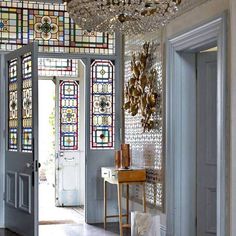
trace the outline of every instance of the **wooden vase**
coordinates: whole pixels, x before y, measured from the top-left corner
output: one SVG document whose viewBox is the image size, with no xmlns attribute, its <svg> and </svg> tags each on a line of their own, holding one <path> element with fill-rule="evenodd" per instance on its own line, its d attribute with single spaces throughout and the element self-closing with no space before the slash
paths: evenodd
<svg viewBox="0 0 236 236">
<path fill-rule="evenodd" d="M 130 145 L 128 144 L 121 144 L 121 162 L 122 168 L 129 168 L 131 164 L 130 149 Z"/>
<path fill-rule="evenodd" d="M 118 169 L 121 167 L 121 151 L 119 150 L 117 151 L 115 151 L 115 168 Z"/>
</svg>

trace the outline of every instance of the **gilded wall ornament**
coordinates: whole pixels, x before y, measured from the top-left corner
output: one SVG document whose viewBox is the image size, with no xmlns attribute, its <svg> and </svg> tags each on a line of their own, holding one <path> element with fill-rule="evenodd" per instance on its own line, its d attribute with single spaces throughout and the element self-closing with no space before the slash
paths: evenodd
<svg viewBox="0 0 236 236">
<path fill-rule="evenodd" d="M 156 85 L 156 81 L 157 73 L 156 69 L 151 69 L 149 58 L 150 58 L 149 51 L 150 47 L 150 43 L 146 42 L 143 46 L 142 52 L 137 54 L 133 53 L 131 61 L 131 77 L 127 83 L 125 89 L 125 97 L 126 101 L 124 105 L 124 109 L 126 110 L 133 116 L 137 115 L 140 111 L 142 117 L 141 121 L 144 131 L 153 129 L 155 126 L 154 114 L 157 112 L 159 98 Z"/>
</svg>

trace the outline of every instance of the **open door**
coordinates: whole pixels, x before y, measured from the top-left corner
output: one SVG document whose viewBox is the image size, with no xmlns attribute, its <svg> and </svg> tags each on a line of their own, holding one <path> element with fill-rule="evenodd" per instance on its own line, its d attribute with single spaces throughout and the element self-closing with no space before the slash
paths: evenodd
<svg viewBox="0 0 236 236">
<path fill-rule="evenodd" d="M 61 79 L 56 80 L 56 179 L 55 183 L 56 191 L 56 206 L 77 206 L 81 205 L 79 198 L 80 195 L 79 190 L 79 185 L 81 185 L 80 172 L 80 164 L 79 139 L 79 81 L 75 80 Z"/>
<path fill-rule="evenodd" d="M 38 46 L 34 43 L 17 50 L 6 55 L 6 66 L 7 70 L 6 89 L 6 138 L 5 173 L 6 174 L 5 189 L 5 224 L 7 228 L 21 235 L 25 235 L 29 236 L 38 235 L 38 198 L 38 170 L 39 166 L 38 159 L 38 67 L 37 69 L 38 58 L 37 54 L 38 50 Z"/>
</svg>

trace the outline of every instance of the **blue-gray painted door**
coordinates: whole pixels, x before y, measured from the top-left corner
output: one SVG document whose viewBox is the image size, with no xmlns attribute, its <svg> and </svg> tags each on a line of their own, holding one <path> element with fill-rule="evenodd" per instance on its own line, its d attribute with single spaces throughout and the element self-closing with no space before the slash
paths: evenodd
<svg viewBox="0 0 236 236">
<path fill-rule="evenodd" d="M 37 226 L 38 222 L 37 213 L 38 201 L 37 197 L 38 191 L 38 124 L 38 82 L 37 59 L 37 54 L 38 48 L 37 44 L 31 44 L 6 55 L 6 97 L 6 135 L 5 170 L 5 226 L 15 232 L 21 235 L 33 236 L 37 236 Z"/>
<path fill-rule="evenodd" d="M 216 52 L 204 52 L 197 55 L 197 121 L 198 119 L 197 126 L 197 236 L 212 236 L 216 235 L 216 208 L 217 196 L 216 192 L 217 174 L 217 56 Z"/>
</svg>

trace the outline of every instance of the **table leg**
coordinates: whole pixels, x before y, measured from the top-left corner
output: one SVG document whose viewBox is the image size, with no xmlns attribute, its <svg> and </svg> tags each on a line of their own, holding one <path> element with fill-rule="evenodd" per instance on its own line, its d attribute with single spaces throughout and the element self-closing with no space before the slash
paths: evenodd
<svg viewBox="0 0 236 236">
<path fill-rule="evenodd" d="M 146 200 L 145 187 L 145 183 L 143 183 L 143 206 L 144 214 L 146 211 Z"/>
<path fill-rule="evenodd" d="M 120 236 L 123 236 L 122 223 L 122 207 L 121 203 L 122 191 L 122 184 L 118 183 L 117 185 L 118 189 L 118 200 L 119 216 L 119 224 L 120 232 Z"/>
<path fill-rule="evenodd" d="M 104 182 L 104 229 L 106 229 L 106 221 L 107 217 L 106 219 L 107 213 L 107 185 L 105 179 Z"/>
<path fill-rule="evenodd" d="M 127 213 L 126 219 L 126 223 L 129 224 L 129 184 L 127 184 L 126 195 L 126 215 Z"/>
</svg>

